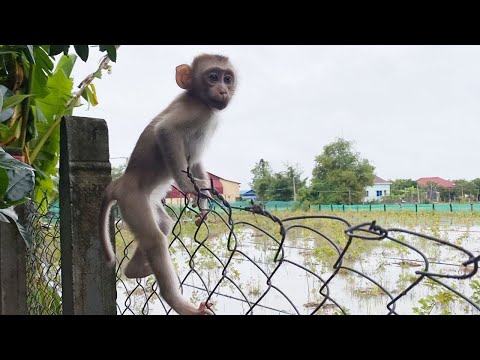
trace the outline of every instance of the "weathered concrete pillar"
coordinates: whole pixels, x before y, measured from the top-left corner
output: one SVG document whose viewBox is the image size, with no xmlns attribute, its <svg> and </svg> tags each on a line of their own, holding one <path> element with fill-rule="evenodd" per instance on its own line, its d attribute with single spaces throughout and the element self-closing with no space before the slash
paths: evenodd
<svg viewBox="0 0 480 360">
<path fill-rule="evenodd" d="M 23 315 L 27 313 L 26 290 L 26 245 L 17 228 L 14 224 L 0 222 L 0 315 Z M 24 218 L 24 205 L 16 206 L 15 210 L 19 217 L 20 224 Z"/>
<path fill-rule="evenodd" d="M 105 121 L 101 119 L 74 117 L 64 117 L 61 122 L 60 190 L 60 216 L 63 314 L 116 314 L 115 270 L 107 268 L 105 256 L 99 237 L 98 218 L 103 191 L 111 180 L 111 166 L 109 160 L 108 129 Z M 111 221 L 110 233 L 112 243 L 114 243 L 113 221 Z"/>
</svg>

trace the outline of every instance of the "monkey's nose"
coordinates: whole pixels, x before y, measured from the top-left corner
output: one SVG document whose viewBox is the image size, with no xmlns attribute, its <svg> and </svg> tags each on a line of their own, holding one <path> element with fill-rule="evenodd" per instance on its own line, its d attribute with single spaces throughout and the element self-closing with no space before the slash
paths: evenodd
<svg viewBox="0 0 480 360">
<path fill-rule="evenodd" d="M 220 89 L 219 93 L 222 95 L 226 95 L 227 93 L 228 92 L 224 89 Z"/>
</svg>

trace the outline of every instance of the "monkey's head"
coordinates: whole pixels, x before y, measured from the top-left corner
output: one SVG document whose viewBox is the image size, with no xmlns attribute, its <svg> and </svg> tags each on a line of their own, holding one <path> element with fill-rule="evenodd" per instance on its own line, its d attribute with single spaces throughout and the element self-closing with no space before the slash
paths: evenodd
<svg viewBox="0 0 480 360">
<path fill-rule="evenodd" d="M 197 56 L 193 61 L 191 65 L 183 64 L 176 67 L 176 81 L 179 87 L 186 90 L 193 96 L 198 98 L 211 108 L 221 110 L 227 107 L 234 93 L 236 85 L 234 70 L 227 57 L 219 55 L 211 55 L 205 54 Z"/>
</svg>

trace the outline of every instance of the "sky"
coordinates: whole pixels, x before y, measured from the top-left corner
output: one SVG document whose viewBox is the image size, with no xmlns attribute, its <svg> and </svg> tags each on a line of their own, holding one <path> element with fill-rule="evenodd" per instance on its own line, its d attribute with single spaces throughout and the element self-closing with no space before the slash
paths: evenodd
<svg viewBox="0 0 480 360">
<path fill-rule="evenodd" d="M 471 179 L 480 177 L 479 155 L 480 135 L 480 46 L 395 46 L 391 45 L 353 46 L 254 46 L 122 45 L 118 51 L 116 63 L 112 63 L 112 72 L 94 81 L 99 103 L 96 107 L 77 108 L 74 115 L 102 118 L 108 122 L 111 164 L 119 166 L 129 156 L 145 126 L 182 91 L 175 83 L 175 66 L 190 62 L 195 56 L 205 52 L 227 55 L 236 69 L 237 91 L 228 108 L 220 112 L 220 124 L 204 154 L 205 169 L 221 177 L 241 183 L 241 189 L 249 189 L 252 177 L 251 170 L 260 159 L 268 160 L 274 172 L 283 171 L 286 164 L 297 165 L 305 177 L 311 178 L 315 157 L 323 152 L 323 147 L 340 137 L 353 142 L 354 149 L 374 166 L 376 175 L 384 179 L 432 177 L 437 176 L 447 179 Z M 102 54 L 96 49 L 91 49 L 87 64 L 78 59 L 72 75 L 76 86 L 91 72 L 95 71 Z"/>
</svg>

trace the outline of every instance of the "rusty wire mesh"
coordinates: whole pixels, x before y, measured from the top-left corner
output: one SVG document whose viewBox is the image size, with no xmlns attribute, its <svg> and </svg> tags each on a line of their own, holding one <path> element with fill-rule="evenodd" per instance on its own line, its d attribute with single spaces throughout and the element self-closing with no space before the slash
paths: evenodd
<svg viewBox="0 0 480 360">
<path fill-rule="evenodd" d="M 210 190 L 208 216 L 198 227 L 193 223 L 199 208 L 185 195 L 182 206 L 175 208 L 163 203 L 169 214 L 176 221 L 169 238 L 169 249 L 175 264 L 182 292 L 194 302 L 205 301 L 211 303 L 214 314 L 342 314 L 368 313 L 389 314 L 449 314 L 453 313 L 480 314 L 480 278 L 477 274 L 480 249 L 480 237 L 468 245 L 477 249 L 470 251 L 459 245 L 460 239 L 455 242 L 397 227 L 382 228 L 374 220 L 355 225 L 340 217 L 323 215 L 304 215 L 281 219 L 264 210 L 258 204 L 243 208 L 231 207 L 212 186 Z M 140 279 L 126 279 L 121 272 L 136 247 L 132 234 L 117 215 L 116 226 L 117 264 L 117 314 L 174 314 L 161 298 L 153 275 Z M 464 239 L 473 236 L 468 230 Z"/>
<path fill-rule="evenodd" d="M 26 275 L 27 287 L 27 308 L 28 314 L 37 315 L 56 315 L 62 313 L 62 309 L 61 290 L 62 286 L 60 266 L 60 229 L 59 212 L 49 204 L 45 195 L 39 204 L 32 201 L 28 202 L 25 207 L 26 228 L 30 233 L 32 237 L 32 246 L 27 252 L 27 271 Z"/>
</svg>

